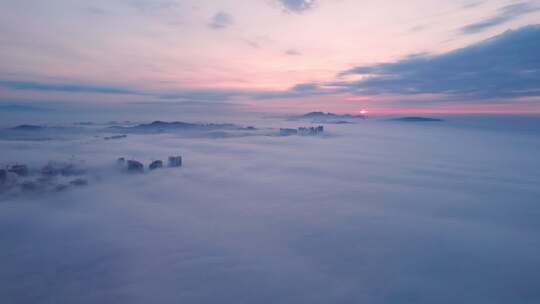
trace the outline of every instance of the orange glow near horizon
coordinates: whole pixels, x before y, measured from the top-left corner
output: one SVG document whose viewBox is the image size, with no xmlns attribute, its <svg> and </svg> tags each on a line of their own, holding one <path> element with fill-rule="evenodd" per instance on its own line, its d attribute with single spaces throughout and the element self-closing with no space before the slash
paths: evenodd
<svg viewBox="0 0 540 304">
<path fill-rule="evenodd" d="M 455 114 L 459 115 L 472 114 L 540 114 L 540 98 L 527 98 L 525 102 L 518 103 L 512 102 L 485 103 L 468 101 L 467 104 L 459 103 L 429 104 L 432 100 L 436 100 L 436 96 L 427 94 L 421 97 L 427 104 L 405 105 L 401 104 L 408 96 L 380 96 L 374 97 L 352 96 L 345 94 L 338 94 L 330 96 L 311 96 L 299 98 L 285 98 L 273 99 L 264 101 L 246 100 L 244 104 L 250 109 L 257 112 L 295 113 L 297 114 L 315 111 L 330 112 L 340 114 L 363 114 L 362 111 L 373 116 L 396 115 L 436 115 Z"/>
</svg>

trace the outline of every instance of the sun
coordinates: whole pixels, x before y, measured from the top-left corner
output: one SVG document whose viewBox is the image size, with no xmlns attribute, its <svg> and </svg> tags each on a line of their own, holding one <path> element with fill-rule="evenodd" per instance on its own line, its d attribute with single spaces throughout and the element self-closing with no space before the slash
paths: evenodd
<svg viewBox="0 0 540 304">
<path fill-rule="evenodd" d="M 369 111 L 363 109 L 358 112 L 362 115 L 366 115 L 368 112 Z"/>
</svg>

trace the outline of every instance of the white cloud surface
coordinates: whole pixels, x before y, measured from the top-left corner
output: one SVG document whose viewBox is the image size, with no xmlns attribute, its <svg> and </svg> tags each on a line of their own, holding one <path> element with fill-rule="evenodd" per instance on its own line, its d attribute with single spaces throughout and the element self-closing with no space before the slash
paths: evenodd
<svg viewBox="0 0 540 304">
<path fill-rule="evenodd" d="M 506 303 L 510 302 L 531 303 L 540 298 L 538 284 L 539 278 L 538 205 L 540 170 L 531 150 L 540 147 L 538 137 L 519 131 L 493 132 L 492 126 L 500 122 L 454 118 L 441 123 L 416 124 L 371 120 L 352 125 L 327 125 L 328 137 L 246 137 L 223 139 L 185 139 L 170 134 L 154 135 L 131 135 L 124 141 L 1 142 L 2 161 L 17 159 L 39 164 L 51 159 L 65 159 L 74 154 L 86 160 L 100 178 L 84 189 L 33 197 L 21 197 L 0 202 L 0 299 L 9 303 L 100 303 L 113 302 L 146 303 L 359 303 Z M 183 154 L 185 167 L 133 176 L 106 171 L 118 156 L 128 156 L 145 162 L 175 154 Z M 276 126 L 296 123 L 262 119 L 257 126 Z"/>
</svg>

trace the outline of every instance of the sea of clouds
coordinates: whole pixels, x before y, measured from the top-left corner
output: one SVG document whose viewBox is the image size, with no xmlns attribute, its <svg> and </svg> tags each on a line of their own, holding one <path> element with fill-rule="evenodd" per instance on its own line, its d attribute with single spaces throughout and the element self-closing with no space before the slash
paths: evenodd
<svg viewBox="0 0 540 304">
<path fill-rule="evenodd" d="M 352 124 L 325 124 L 325 136 L 242 136 L 222 138 L 187 138 L 174 133 L 150 134 L 130 134 L 127 138 L 107 141 L 90 136 L 46 141 L 0 140 L 0 162 L 25 162 L 33 166 L 71 159 L 85 160 L 90 185 L 66 191 L 4 197 L 0 204 L 0 303 L 491 303 L 538 303 L 540 299 L 540 175 L 538 117 L 449 117 L 441 122 L 415 123 L 372 118 Z M 122 156 L 147 163 L 173 155 L 183 155 L 184 166 L 137 174 L 126 174 L 115 169 L 115 159 Z M 262 128 L 309 125 L 274 117 L 250 117 L 237 123 Z"/>
</svg>

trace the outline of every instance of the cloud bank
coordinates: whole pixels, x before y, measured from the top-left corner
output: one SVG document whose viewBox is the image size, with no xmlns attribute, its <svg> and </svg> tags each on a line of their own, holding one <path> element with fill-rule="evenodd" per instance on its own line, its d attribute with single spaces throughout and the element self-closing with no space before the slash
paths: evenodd
<svg viewBox="0 0 540 304">
<path fill-rule="evenodd" d="M 540 299 L 539 242 L 538 202 L 540 177 L 537 155 L 530 152 L 538 147 L 538 124 L 524 133 L 493 132 L 516 124 L 510 120 L 495 121 L 467 120 L 457 123 L 454 118 L 434 125 L 368 120 L 355 124 L 328 126 L 331 137 L 261 137 L 217 139 L 184 139 L 170 134 L 132 135 L 118 141 L 87 139 L 26 142 L 0 141 L 0 162 L 14 160 L 39 163 L 74 158 L 86 160 L 89 168 L 103 173 L 87 186 L 71 191 L 0 202 L 0 299 L 7 303 L 136 303 L 411 303 L 533 303 Z M 148 163 L 170 155 L 183 155 L 185 167 L 132 176 L 106 171 L 122 155 Z M 257 127 L 298 123 L 257 117 Z M 146 119 L 156 119 L 148 113 Z"/>
<path fill-rule="evenodd" d="M 136 95 L 160 100 L 230 102 L 249 100 L 300 98 L 324 95 L 349 94 L 360 96 L 389 95 L 413 96 L 427 94 L 434 95 L 431 102 L 447 101 L 449 96 L 455 101 L 472 100 L 485 104 L 493 100 L 514 100 L 518 98 L 540 96 L 540 25 L 531 25 L 521 28 L 507 31 L 491 38 L 463 48 L 439 54 L 416 54 L 394 62 L 357 66 L 342 72 L 332 81 L 297 84 L 286 90 L 219 89 L 215 88 L 193 89 L 188 88 L 168 91 L 135 89 L 111 85 L 91 85 L 72 83 L 55 83 L 6 79 L 0 80 L 0 88 L 18 91 L 31 91 L 125 95 Z M 217 13 L 215 29 L 223 28 L 230 24 L 228 17 L 219 17 L 221 13 Z M 300 54 L 294 49 L 290 49 L 283 53 L 291 56 Z M 347 76 L 361 76 L 361 80 L 347 80 Z M 7 103 L 13 100 L 2 100 Z"/>
<path fill-rule="evenodd" d="M 507 98 L 540 95 L 540 29 L 539 25 L 525 27 L 517 30 L 511 30 L 487 40 L 461 49 L 437 55 L 422 55 L 409 57 L 396 62 L 355 67 L 342 73 L 341 75 L 357 74 L 367 76 L 363 80 L 352 82 L 337 82 L 332 84 L 355 94 L 363 95 L 384 94 L 445 94 L 464 97 L 485 98 Z"/>
<path fill-rule="evenodd" d="M 15 90 L 26 90 L 51 91 L 77 93 L 92 93 L 115 94 L 140 95 L 145 95 L 145 93 L 139 92 L 131 89 L 114 86 L 108 86 L 68 83 L 51 83 L 27 81 L 9 80 L 0 80 L 0 87 L 4 87 Z"/>
</svg>

